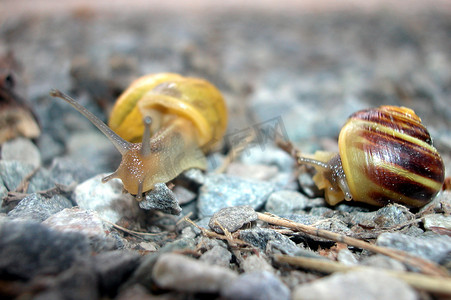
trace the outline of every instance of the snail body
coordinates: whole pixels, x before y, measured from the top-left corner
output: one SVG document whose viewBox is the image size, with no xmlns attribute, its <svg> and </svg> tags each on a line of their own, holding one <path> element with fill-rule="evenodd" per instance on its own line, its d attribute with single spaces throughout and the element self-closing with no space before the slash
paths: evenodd
<svg viewBox="0 0 451 300">
<path fill-rule="evenodd" d="M 344 200 L 352 200 L 380 206 L 390 203 L 398 203 L 411 207 L 421 207 L 430 202 L 442 187 L 444 180 L 444 165 L 441 156 L 433 146 L 429 133 L 413 110 L 404 107 L 388 106 L 359 111 L 351 115 L 341 131 L 338 139 L 339 153 L 318 152 L 311 156 L 297 156 L 298 163 L 314 166 L 317 171 L 313 179 L 318 188 L 325 190 L 325 199 L 329 204 L 334 205 Z"/>
<path fill-rule="evenodd" d="M 104 178 L 104 182 L 114 178 L 120 178 L 126 190 L 140 200 L 143 192 L 149 191 L 158 183 L 165 183 L 173 179 L 182 172 L 191 168 L 206 169 L 206 163 L 205 153 L 216 143 L 220 141 L 226 129 L 227 123 L 227 111 L 224 100 L 220 92 L 208 82 L 201 79 L 186 77 L 171 73 L 162 73 L 144 76 L 136 80 L 121 95 L 114 106 L 109 121 L 109 127 L 88 111 L 74 100 L 58 91 L 51 91 L 52 96 L 63 98 L 89 119 L 95 125 L 109 138 L 122 155 L 122 160 L 117 170 L 112 174 Z"/>
</svg>

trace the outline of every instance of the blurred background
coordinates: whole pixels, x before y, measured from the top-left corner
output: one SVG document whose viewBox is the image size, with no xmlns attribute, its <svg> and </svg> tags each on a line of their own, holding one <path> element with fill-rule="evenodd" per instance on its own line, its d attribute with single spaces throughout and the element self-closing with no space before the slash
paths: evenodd
<svg viewBox="0 0 451 300">
<path fill-rule="evenodd" d="M 98 146 L 92 156 L 110 152 L 110 145 L 100 146 L 97 134 L 85 120 L 65 104 L 50 98 L 47 92 L 54 87 L 70 93 L 97 115 L 105 120 L 116 97 L 132 80 L 143 74 L 167 71 L 206 78 L 217 86 L 225 95 L 230 113 L 229 135 L 275 119 L 282 125 L 283 133 L 304 151 L 309 152 L 319 149 L 335 150 L 339 131 L 348 116 L 356 110 L 384 104 L 401 105 L 413 108 L 426 124 L 448 167 L 451 144 L 451 1 L 440 0 L 426 1 L 286 1 L 216 1 L 198 0 L 186 2 L 178 1 L 9 1 L 1 0 L 0 5 L 0 52 L 15 77 L 15 93 L 27 101 L 39 121 L 41 135 L 37 140 L 44 161 L 50 163 L 55 156 L 71 154 L 82 156 L 92 162 L 85 152 L 90 140 L 86 136 L 89 131 Z M 98 167 L 109 169 L 106 163 Z"/>
</svg>

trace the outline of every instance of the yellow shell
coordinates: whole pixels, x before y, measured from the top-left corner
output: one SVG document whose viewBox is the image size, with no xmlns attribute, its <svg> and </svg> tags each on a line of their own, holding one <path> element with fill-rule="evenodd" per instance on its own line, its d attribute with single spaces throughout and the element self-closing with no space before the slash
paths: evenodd
<svg viewBox="0 0 451 300">
<path fill-rule="evenodd" d="M 224 100 L 220 92 L 211 84 L 205 80 L 171 73 L 159 73 L 141 77 L 132 83 L 119 98 L 113 108 L 109 121 L 109 126 L 121 137 L 131 142 L 141 142 L 144 126 L 142 121 L 144 116 L 150 116 L 152 120 L 151 130 L 153 134 L 174 118 L 181 117 L 190 120 L 197 130 L 197 144 L 205 151 L 209 150 L 216 143 L 221 140 L 227 125 L 227 111 Z"/>
</svg>

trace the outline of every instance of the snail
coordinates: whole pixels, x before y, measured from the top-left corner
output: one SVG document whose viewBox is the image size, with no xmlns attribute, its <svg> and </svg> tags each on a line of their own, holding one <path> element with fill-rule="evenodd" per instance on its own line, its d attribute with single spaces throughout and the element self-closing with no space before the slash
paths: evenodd
<svg viewBox="0 0 451 300">
<path fill-rule="evenodd" d="M 206 169 L 205 153 L 221 140 L 225 132 L 227 124 L 227 111 L 224 100 L 221 94 L 212 84 L 202 79 L 187 77 L 171 73 L 160 73 L 144 76 L 136 80 L 120 95 L 113 108 L 109 119 L 108 126 L 73 99 L 57 90 L 52 90 L 51 95 L 65 100 L 92 122 L 113 144 L 122 155 L 122 160 L 117 170 L 101 180 L 106 182 L 113 178 L 118 178 L 122 180 L 125 190 L 135 195 L 137 200 L 142 200 L 142 193 L 153 189 L 156 183 L 165 183 L 173 179 L 185 170 L 192 168 Z"/>
<path fill-rule="evenodd" d="M 433 146 L 429 133 L 413 110 L 408 108 L 387 105 L 359 111 L 351 115 L 341 130 L 338 139 L 339 154 L 319 151 L 312 155 L 302 155 L 289 143 L 278 143 L 282 148 L 293 155 L 300 165 L 312 165 L 317 171 L 313 179 L 319 189 L 324 189 L 326 202 L 332 206 L 344 200 L 352 200 L 378 206 L 383 206 L 389 203 L 398 203 L 413 208 L 420 208 L 432 200 L 442 187 L 444 180 L 444 164 L 440 155 Z"/>
</svg>

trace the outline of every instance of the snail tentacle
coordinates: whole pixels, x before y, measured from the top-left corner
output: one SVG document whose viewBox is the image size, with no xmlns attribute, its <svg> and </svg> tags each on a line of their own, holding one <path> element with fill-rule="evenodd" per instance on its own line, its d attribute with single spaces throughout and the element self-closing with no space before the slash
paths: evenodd
<svg viewBox="0 0 451 300">
<path fill-rule="evenodd" d="M 111 129 L 103 122 L 75 100 L 69 96 L 56 89 L 52 89 L 50 92 L 50 96 L 60 98 L 64 100 L 70 104 L 78 111 L 83 115 L 103 133 L 113 144 L 122 155 L 126 153 L 130 149 L 131 143 L 130 143 L 123 139 Z"/>
<path fill-rule="evenodd" d="M 151 137 L 150 126 L 152 121 L 151 117 L 148 116 L 143 119 L 144 127 L 144 131 L 142 141 L 141 153 L 142 157 L 148 157 L 151 153 Z"/>
</svg>

